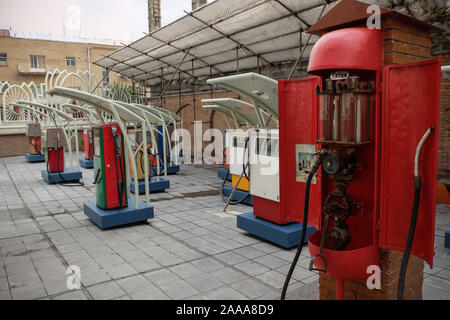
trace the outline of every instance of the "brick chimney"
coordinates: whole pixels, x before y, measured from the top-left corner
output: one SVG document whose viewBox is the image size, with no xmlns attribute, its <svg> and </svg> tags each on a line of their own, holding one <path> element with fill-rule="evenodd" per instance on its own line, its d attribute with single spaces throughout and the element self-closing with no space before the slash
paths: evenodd
<svg viewBox="0 0 450 320">
<path fill-rule="evenodd" d="M 150 33 L 161 27 L 161 8 L 160 4 L 161 0 L 148 0 L 148 17 L 149 33 Z"/>
<path fill-rule="evenodd" d="M 193 11 L 198 8 L 206 4 L 207 2 L 207 0 L 192 0 L 192 11 Z"/>
</svg>

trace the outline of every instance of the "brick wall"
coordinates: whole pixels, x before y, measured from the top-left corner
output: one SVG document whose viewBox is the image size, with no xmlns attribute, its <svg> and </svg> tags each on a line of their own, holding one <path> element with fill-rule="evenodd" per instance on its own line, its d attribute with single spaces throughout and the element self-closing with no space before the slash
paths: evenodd
<svg viewBox="0 0 450 320">
<path fill-rule="evenodd" d="M 183 120 L 183 125 L 191 134 L 193 140 L 194 136 L 194 121 L 202 121 L 203 123 L 202 127 L 204 135 L 205 130 L 212 128 L 217 129 L 223 133 L 228 126 L 224 115 L 219 112 L 214 112 L 214 111 L 202 108 L 203 103 L 200 101 L 203 99 L 218 98 L 234 98 L 242 100 L 246 100 L 236 94 L 237 93 L 226 91 L 220 92 L 208 92 L 196 93 L 194 98 L 194 94 L 185 94 L 180 96 L 176 95 L 166 97 L 163 102 L 163 107 L 181 116 Z M 160 103 L 159 98 L 151 98 L 149 102 L 150 104 L 157 105 Z M 203 141 L 203 148 L 211 142 Z M 190 146 L 193 153 L 193 145 Z"/>
<path fill-rule="evenodd" d="M 381 290 L 369 290 L 365 282 L 359 281 L 345 281 L 345 300 L 395 300 L 397 297 L 398 280 L 403 252 L 381 249 L 380 254 L 381 282 Z M 405 282 L 404 299 L 411 299 L 415 300 L 422 299 L 423 265 L 423 261 L 415 256 L 410 256 Z M 322 273 L 319 278 L 320 292 L 320 300 L 334 300 L 336 297 L 336 283 L 334 279 Z"/>
<path fill-rule="evenodd" d="M 439 154 L 439 178 L 450 178 L 450 81 L 443 78 L 441 86 L 441 116 L 440 131 Z M 450 65 L 450 53 L 441 54 L 442 58 L 442 66 Z"/>
<path fill-rule="evenodd" d="M 383 21 L 383 52 L 384 50 L 383 62 L 385 65 L 392 64 L 406 63 L 419 61 L 431 58 L 431 38 L 429 33 L 420 29 L 413 25 L 397 20 L 390 18 L 388 18 Z"/>
<path fill-rule="evenodd" d="M 25 155 L 29 150 L 28 139 L 24 133 L 19 133 L 15 134 L 0 135 L 0 157 L 5 157 Z M 78 130 L 79 144 L 80 151 L 84 150 L 83 130 Z M 75 150 L 75 141 L 73 138 L 72 146 L 72 150 Z"/>
<path fill-rule="evenodd" d="M 429 34 L 411 24 L 406 24 L 403 22 L 389 18 L 382 21 L 383 33 L 383 60 L 384 64 L 397 64 L 414 62 L 431 58 L 431 38 Z M 345 299 L 364 299 L 391 300 L 396 299 L 399 273 L 403 253 L 398 251 L 380 249 L 381 290 L 369 290 L 366 285 L 365 281 L 345 281 Z M 414 256 L 410 256 L 404 288 L 404 299 L 410 299 L 417 300 L 422 299 L 422 292 L 424 261 Z M 335 299 L 336 291 L 336 287 L 335 280 L 322 273 L 319 276 L 319 282 L 320 300 Z"/>
<path fill-rule="evenodd" d="M 0 157 L 12 156 L 21 155 L 25 155 L 26 152 L 28 152 L 28 140 L 25 134 L 16 134 L 12 135 L 0 135 Z"/>
</svg>

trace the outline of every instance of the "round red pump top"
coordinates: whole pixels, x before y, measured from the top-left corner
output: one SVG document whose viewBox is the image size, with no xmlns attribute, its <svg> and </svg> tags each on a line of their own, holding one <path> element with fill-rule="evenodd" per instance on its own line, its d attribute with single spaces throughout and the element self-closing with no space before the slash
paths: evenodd
<svg viewBox="0 0 450 320">
<path fill-rule="evenodd" d="M 371 70 L 378 71 L 382 64 L 382 30 L 377 29 L 357 28 L 344 28 L 327 33 L 320 38 L 312 49 L 308 68 L 308 72 L 312 74 L 319 74 L 324 70 L 345 70 L 349 69 L 358 70 Z"/>
</svg>

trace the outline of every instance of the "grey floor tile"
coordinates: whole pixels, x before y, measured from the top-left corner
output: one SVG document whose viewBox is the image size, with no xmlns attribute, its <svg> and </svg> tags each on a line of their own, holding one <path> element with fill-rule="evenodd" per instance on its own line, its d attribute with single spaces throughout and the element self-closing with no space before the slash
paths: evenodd
<svg viewBox="0 0 450 320">
<path fill-rule="evenodd" d="M 223 283 L 211 275 L 207 273 L 202 273 L 188 278 L 184 280 L 200 292 L 204 292 L 213 290 L 222 286 L 223 286 Z"/>
<path fill-rule="evenodd" d="M 130 276 L 138 273 L 138 271 L 129 264 L 128 263 L 124 263 L 122 264 L 121 264 L 105 267 L 106 272 L 114 279 L 117 279 Z"/>
<path fill-rule="evenodd" d="M 17 300 L 29 300 L 41 298 L 47 296 L 47 294 L 42 284 L 32 284 L 30 285 L 29 285 L 13 288 L 11 290 L 12 299 Z"/>
<path fill-rule="evenodd" d="M 210 272 L 215 271 L 224 267 L 224 265 L 211 257 L 208 257 L 193 261 L 191 263 L 198 268 L 205 272 Z"/>
<path fill-rule="evenodd" d="M 87 289 L 94 299 L 99 300 L 107 300 L 119 297 L 124 295 L 125 293 L 123 289 L 116 283 L 114 281 L 110 281 L 108 282 L 88 287 Z"/>
<path fill-rule="evenodd" d="M 179 265 L 169 268 L 169 270 L 176 274 L 181 278 L 186 278 L 194 276 L 203 273 L 203 271 L 192 264 L 190 263 L 184 263 Z"/>
<path fill-rule="evenodd" d="M 82 282 L 84 286 L 89 286 L 100 283 L 105 282 L 106 282 L 112 279 L 110 275 L 106 272 L 108 271 L 101 269 L 103 270 L 97 270 L 89 272 L 85 272 L 81 274 L 81 282 Z"/>
<path fill-rule="evenodd" d="M 268 268 L 253 261 L 249 260 L 235 265 L 234 267 L 246 273 L 251 276 L 255 276 L 263 273 L 269 271 L 269 268 Z"/>
<path fill-rule="evenodd" d="M 178 300 L 179 299 L 184 299 L 199 293 L 196 289 L 191 286 L 186 282 L 182 280 L 177 281 L 166 284 L 160 286 L 160 289 L 168 296 L 172 299 Z"/>
<path fill-rule="evenodd" d="M 131 295 L 140 292 L 144 291 L 148 291 L 154 288 L 155 286 L 147 279 L 144 276 L 140 275 L 136 275 L 127 278 L 118 280 L 117 283 L 127 294 Z"/>
<path fill-rule="evenodd" d="M 247 276 L 242 273 L 237 271 L 230 268 L 222 268 L 224 269 L 217 270 L 211 273 L 212 275 L 221 281 L 226 284 L 232 284 L 243 280 L 247 278 Z"/>
<path fill-rule="evenodd" d="M 144 274 L 145 277 L 158 286 L 160 286 L 169 283 L 174 282 L 180 279 L 176 274 L 172 272 L 167 269 L 161 269 Z"/>
<path fill-rule="evenodd" d="M 250 279 L 247 279 L 232 285 L 231 287 L 239 292 L 252 299 L 255 299 L 262 296 L 269 294 L 274 294 L 275 292 L 276 291 L 270 289 L 254 280 Z"/>
<path fill-rule="evenodd" d="M 53 300 L 87 300 L 87 298 L 83 292 L 79 290 L 74 291 L 70 292 L 54 297 Z"/>
<path fill-rule="evenodd" d="M 210 299 L 217 300 L 244 300 L 248 299 L 248 298 L 237 291 L 230 287 L 222 287 L 207 293 L 207 295 Z"/>
<path fill-rule="evenodd" d="M 160 289 L 155 286 L 149 290 L 135 293 L 130 297 L 134 300 L 167 300 L 170 298 L 165 294 L 160 290 Z"/>
</svg>

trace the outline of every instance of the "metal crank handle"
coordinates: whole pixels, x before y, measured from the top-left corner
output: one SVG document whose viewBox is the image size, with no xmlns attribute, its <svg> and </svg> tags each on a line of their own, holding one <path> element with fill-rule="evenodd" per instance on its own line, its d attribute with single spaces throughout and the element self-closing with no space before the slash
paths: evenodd
<svg viewBox="0 0 450 320">
<path fill-rule="evenodd" d="M 325 259 L 321 253 L 319 253 L 311 259 L 309 269 L 311 271 L 317 271 L 326 273 L 327 271 L 327 263 Z M 314 267 L 314 263 L 317 258 L 319 258 L 321 259 L 323 263 L 324 269 L 316 268 Z"/>
</svg>

